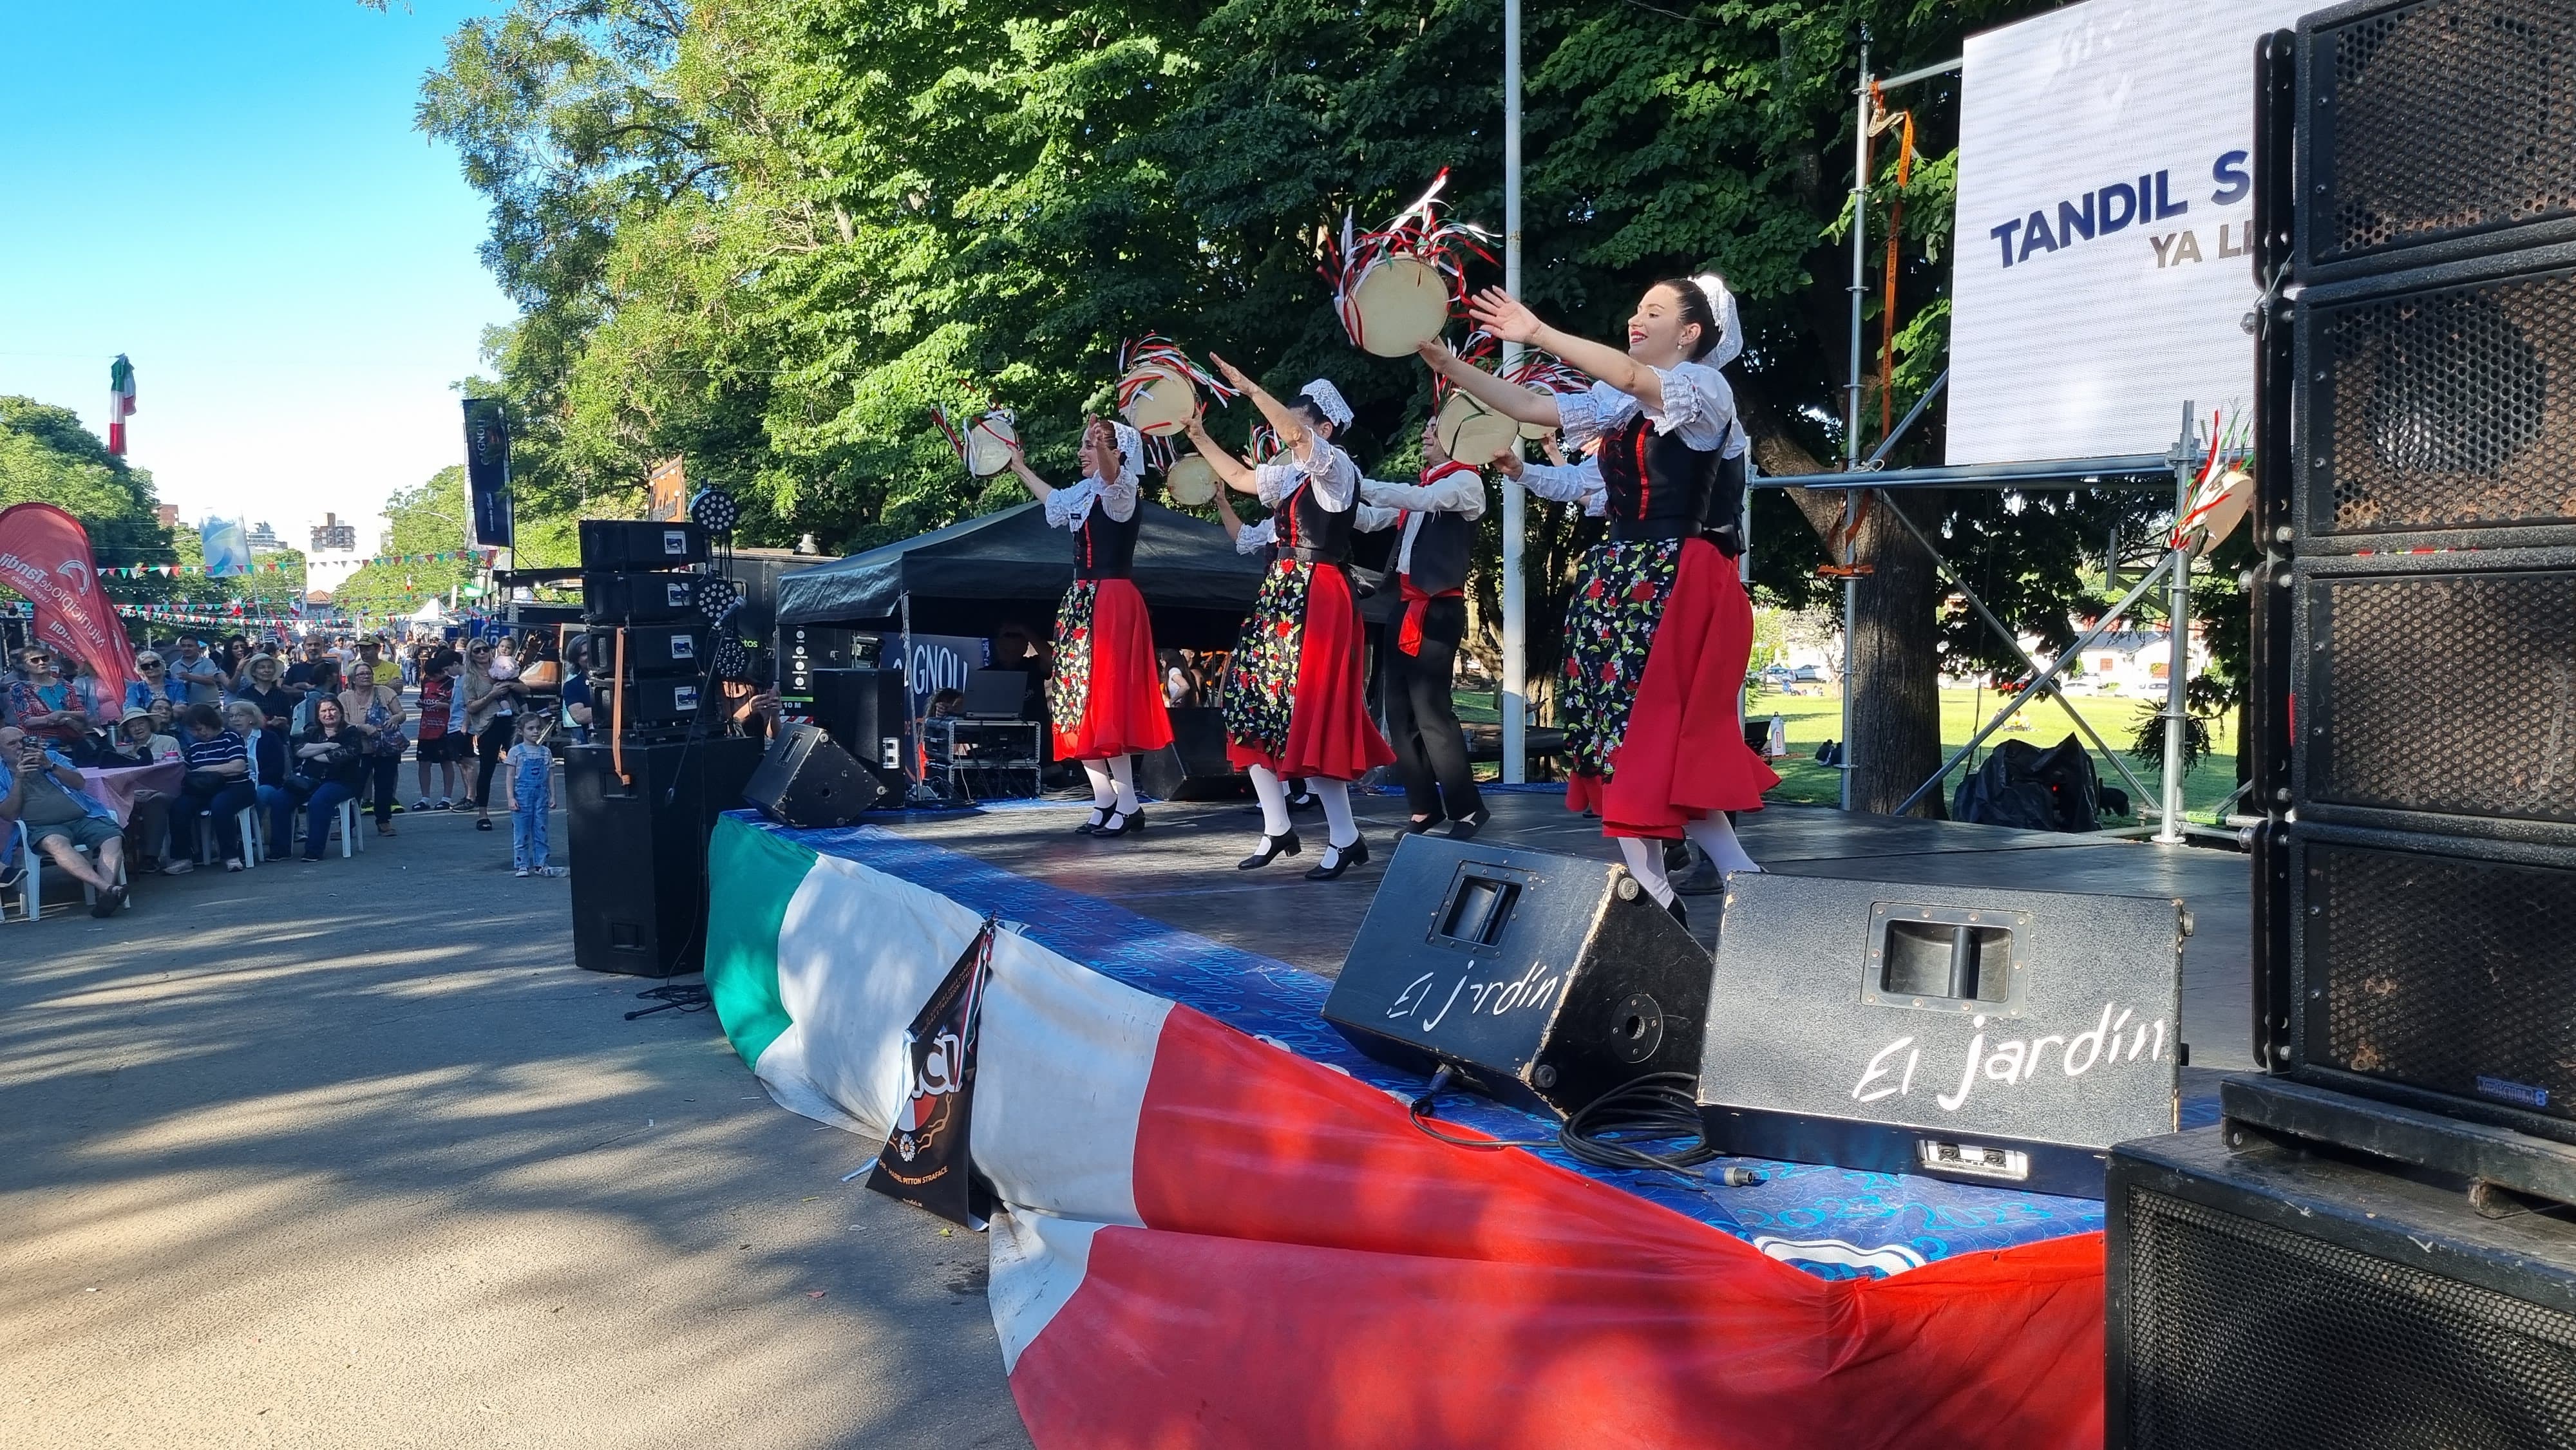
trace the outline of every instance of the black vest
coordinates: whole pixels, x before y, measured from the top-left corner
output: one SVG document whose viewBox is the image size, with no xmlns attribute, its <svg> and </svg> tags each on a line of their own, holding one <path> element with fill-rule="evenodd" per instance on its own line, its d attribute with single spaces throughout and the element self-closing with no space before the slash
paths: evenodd
<svg viewBox="0 0 2576 1450">
<path fill-rule="evenodd" d="M 1475 537 L 1475 523 L 1459 512 L 1440 511 L 1423 514 L 1412 544 L 1406 577 L 1421 591 L 1435 596 L 1464 589 Z"/>
<path fill-rule="evenodd" d="M 1346 565 L 1351 557 L 1351 534 L 1355 508 L 1336 512 L 1325 508 L 1308 481 L 1301 481 L 1293 493 L 1274 510 L 1276 546 L 1282 558 L 1295 554 L 1320 563 Z"/>
<path fill-rule="evenodd" d="M 1080 529 L 1075 532 L 1075 577 L 1078 581 L 1130 577 L 1133 556 L 1143 517 L 1141 498 L 1129 519 L 1121 523 L 1108 515 L 1104 499 L 1094 498 Z"/>
<path fill-rule="evenodd" d="M 1605 481 L 1611 538 L 1622 541 L 1686 538 L 1701 533 L 1705 508 L 1721 459 L 1717 452 L 1694 449 L 1676 433 L 1660 433 L 1641 413 L 1604 437 L 1596 458 Z"/>
</svg>

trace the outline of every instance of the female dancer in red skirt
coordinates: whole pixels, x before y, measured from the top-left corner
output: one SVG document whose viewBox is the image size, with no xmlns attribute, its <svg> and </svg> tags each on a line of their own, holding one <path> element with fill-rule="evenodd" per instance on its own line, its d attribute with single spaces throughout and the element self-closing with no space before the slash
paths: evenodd
<svg viewBox="0 0 2576 1450">
<path fill-rule="evenodd" d="M 1142 828 L 1132 766 L 1134 753 L 1161 749 L 1172 741 L 1145 604 L 1129 577 L 1141 519 L 1142 442 L 1130 427 L 1098 419 L 1089 422 L 1079 454 L 1086 475 L 1074 487 L 1053 487 L 1038 476 L 1014 448 L 1010 466 L 1043 507 L 1049 525 L 1075 534 L 1075 580 L 1058 610 L 1048 691 L 1055 757 L 1080 761 L 1094 792 L 1094 808 L 1078 831 L 1111 838 Z"/>
<path fill-rule="evenodd" d="M 1355 464 L 1329 440 L 1353 415 L 1330 381 L 1308 383 L 1294 407 L 1283 405 L 1224 359 L 1210 356 L 1219 370 L 1257 405 L 1284 445 L 1281 462 L 1249 466 L 1213 441 L 1195 419 L 1189 427 L 1193 442 L 1227 486 L 1271 505 L 1274 558 L 1227 674 L 1225 701 L 1229 760 L 1249 774 L 1261 803 L 1265 831 L 1258 850 L 1237 864 L 1255 869 L 1301 849 L 1290 821 L 1282 777 L 1302 777 L 1322 803 L 1329 831 L 1326 851 L 1306 878 L 1331 881 L 1370 857 L 1349 805 L 1348 782 L 1395 757 L 1366 710 L 1362 628 L 1347 571 L 1360 477 Z"/>
<path fill-rule="evenodd" d="M 1561 699 L 1572 763 L 1568 807 L 1597 811 L 1635 876 L 1678 918 L 1684 913 L 1666 878 L 1658 842 L 1688 835 L 1723 870 L 1759 870 L 1735 837 L 1726 812 L 1758 809 L 1777 776 L 1744 741 L 1740 720 L 1742 686 L 1752 640 L 1752 610 L 1731 556 L 1702 534 L 1704 510 L 1722 458 L 1739 437 L 1730 388 L 1718 370 L 1741 349 L 1741 326 L 1733 299 L 1715 275 L 1657 283 L 1646 291 L 1630 321 L 1626 351 L 1562 333 L 1498 288 L 1470 302 L 1477 322 L 1502 339 L 1544 348 L 1601 380 L 1585 393 L 1561 397 L 1522 388 L 1466 364 L 1439 341 L 1421 349 L 1430 365 L 1495 410 L 1524 422 L 1562 428 L 1570 446 L 1591 445 L 1592 457 L 1572 466 L 1523 465 L 1509 452 L 1496 461 L 1541 496 L 1579 504 L 1609 519 L 1609 537 L 1584 555 L 1565 620 L 1566 657 Z"/>
</svg>

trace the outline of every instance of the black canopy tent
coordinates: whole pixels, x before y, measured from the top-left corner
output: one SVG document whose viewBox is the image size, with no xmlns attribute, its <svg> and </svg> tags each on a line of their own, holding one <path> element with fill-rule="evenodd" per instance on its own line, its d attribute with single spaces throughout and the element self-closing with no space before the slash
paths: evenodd
<svg viewBox="0 0 2576 1450">
<path fill-rule="evenodd" d="M 782 577 L 778 587 L 778 623 L 890 629 L 901 623 L 902 599 L 910 594 L 912 628 L 929 633 L 989 635 L 1006 623 L 1022 624 L 1044 637 L 1057 602 L 1072 582 L 1072 542 L 1066 530 L 1047 526 L 1041 505 L 1030 502 Z M 1218 525 L 1143 501 L 1144 516 L 1134 556 L 1133 579 L 1147 603 L 1159 647 L 1230 649 L 1260 586 L 1266 556 L 1241 556 Z"/>
</svg>

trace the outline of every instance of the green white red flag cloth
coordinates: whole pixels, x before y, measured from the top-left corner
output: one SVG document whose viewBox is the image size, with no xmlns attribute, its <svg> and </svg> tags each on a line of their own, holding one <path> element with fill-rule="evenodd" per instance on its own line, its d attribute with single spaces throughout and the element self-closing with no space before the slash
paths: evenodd
<svg viewBox="0 0 2576 1450">
<path fill-rule="evenodd" d="M 127 433 L 125 420 L 136 411 L 136 389 L 134 369 L 125 355 L 119 354 L 111 365 L 111 393 L 107 425 L 107 449 L 111 456 L 123 457 L 127 451 Z"/>
</svg>

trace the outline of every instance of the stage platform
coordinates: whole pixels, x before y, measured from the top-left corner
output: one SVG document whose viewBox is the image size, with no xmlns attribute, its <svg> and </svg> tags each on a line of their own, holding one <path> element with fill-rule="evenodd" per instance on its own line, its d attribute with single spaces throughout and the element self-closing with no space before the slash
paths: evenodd
<svg viewBox="0 0 2576 1450">
<path fill-rule="evenodd" d="M 1337 882 L 1316 884 L 1301 877 L 1322 848 L 1324 827 L 1318 812 L 1295 817 L 1306 853 L 1252 873 L 1233 869 L 1258 836 L 1258 812 L 1245 803 L 1148 805 L 1141 836 L 1099 842 L 1073 833 L 1086 808 L 1052 802 L 1008 803 L 976 812 L 885 817 L 885 828 L 966 853 L 1007 871 L 1119 906 L 1153 920 L 1330 978 L 1338 974 L 1407 817 L 1401 796 L 1364 796 L 1353 801 L 1375 856 Z M 2250 1071 L 2249 858 L 2233 851 L 1786 806 L 1750 814 L 1738 826 L 1747 849 L 1768 870 L 1804 875 L 2181 898 L 2192 912 L 2196 926 L 2185 952 L 2181 1032 L 2191 1051 L 2193 1097 L 2207 1093 L 2207 1070 Z M 1483 839 L 1609 860 L 1618 854 L 1594 821 L 1563 809 L 1561 786 L 1493 790 Z M 1713 947 L 1718 924 L 1715 898 L 1689 899 L 1693 934 Z"/>
</svg>

